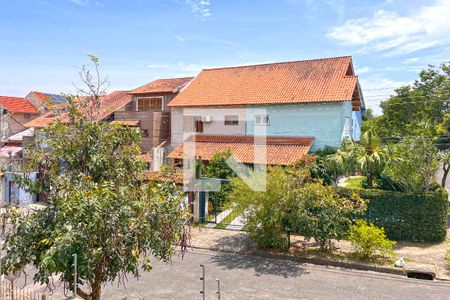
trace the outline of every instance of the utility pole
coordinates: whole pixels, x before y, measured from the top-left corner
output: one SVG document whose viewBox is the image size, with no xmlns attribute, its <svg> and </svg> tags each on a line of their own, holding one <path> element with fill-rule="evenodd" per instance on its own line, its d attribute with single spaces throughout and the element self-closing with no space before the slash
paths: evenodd
<svg viewBox="0 0 450 300">
<path fill-rule="evenodd" d="M 205 267 L 202 263 L 200 266 L 202 269 L 202 277 L 199 279 L 202 280 L 202 291 L 199 292 L 202 294 L 202 299 L 204 300 L 206 299 L 205 290 Z"/>
<path fill-rule="evenodd" d="M 221 296 L 220 287 L 220 280 L 218 279 L 216 279 L 217 283 L 217 299 L 220 300 Z"/>
<path fill-rule="evenodd" d="M 77 254 L 73 254 L 74 262 L 74 286 L 73 288 L 74 300 L 77 296 Z"/>
</svg>

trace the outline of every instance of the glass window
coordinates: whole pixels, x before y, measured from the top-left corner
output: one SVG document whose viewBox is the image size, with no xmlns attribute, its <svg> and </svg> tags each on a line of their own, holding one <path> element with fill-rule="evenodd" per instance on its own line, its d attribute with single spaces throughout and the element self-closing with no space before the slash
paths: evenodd
<svg viewBox="0 0 450 300">
<path fill-rule="evenodd" d="M 156 97 L 150 97 L 148 98 L 138 98 L 138 111 L 155 110 L 162 110 L 162 98 Z"/>
<path fill-rule="evenodd" d="M 256 115 L 254 116 L 255 124 L 258 125 L 269 125 L 270 123 L 270 119 L 268 115 Z"/>
<path fill-rule="evenodd" d="M 226 115 L 225 118 L 224 124 L 227 125 L 238 125 L 239 123 L 238 119 L 238 115 Z"/>
</svg>

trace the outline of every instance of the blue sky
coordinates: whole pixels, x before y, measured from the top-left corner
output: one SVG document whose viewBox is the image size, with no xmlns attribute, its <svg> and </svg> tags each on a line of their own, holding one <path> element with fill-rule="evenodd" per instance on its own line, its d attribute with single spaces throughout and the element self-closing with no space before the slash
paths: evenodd
<svg viewBox="0 0 450 300">
<path fill-rule="evenodd" d="M 108 77 L 111 84 L 110 90 L 130 89 L 159 78 L 194 75 L 203 68 L 211 67 L 297 60 L 352 54 L 368 107 L 374 107 L 397 87 L 415 79 L 419 70 L 430 64 L 437 64 L 450 59 L 450 0 L 423 1 L 409 0 L 364 1 L 264 0 L 84 0 L 0 0 L 0 95 L 24 96 L 30 90 L 50 92 L 73 92 L 79 66 L 88 63 L 87 54 L 93 54 L 101 58 L 102 70 Z"/>
</svg>

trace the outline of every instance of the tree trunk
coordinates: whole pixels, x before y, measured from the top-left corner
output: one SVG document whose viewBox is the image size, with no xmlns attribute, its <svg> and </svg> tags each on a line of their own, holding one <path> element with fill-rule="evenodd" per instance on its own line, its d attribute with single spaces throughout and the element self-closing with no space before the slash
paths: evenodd
<svg viewBox="0 0 450 300">
<path fill-rule="evenodd" d="M 450 164 L 446 163 L 443 163 L 443 171 L 444 171 L 441 183 L 441 186 L 445 188 L 446 186 L 446 181 L 448 174 L 450 170 Z"/>
<path fill-rule="evenodd" d="M 373 187 L 373 175 L 369 173 L 367 176 L 367 188 L 370 189 Z"/>
<path fill-rule="evenodd" d="M 91 289 L 92 287 L 91 299 L 94 300 L 100 300 L 101 298 L 101 283 L 100 283 L 96 281 L 92 284 Z"/>
</svg>

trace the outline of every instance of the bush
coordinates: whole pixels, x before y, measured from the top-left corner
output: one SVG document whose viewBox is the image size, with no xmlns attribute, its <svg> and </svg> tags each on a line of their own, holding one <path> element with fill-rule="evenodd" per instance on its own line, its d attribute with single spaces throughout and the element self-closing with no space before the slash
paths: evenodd
<svg viewBox="0 0 450 300">
<path fill-rule="evenodd" d="M 391 191 L 373 190 L 355 190 L 339 187 L 334 188 L 338 194 L 345 197 L 349 197 L 353 193 L 358 193 L 361 198 L 368 200 L 367 210 L 363 217 L 367 221 L 374 224 L 379 227 L 383 227 L 389 239 L 399 241 L 434 242 L 441 242 L 445 240 L 447 230 L 448 198 L 446 190 L 440 187 L 435 186 L 433 191 L 426 193 L 408 193 Z"/>
<path fill-rule="evenodd" d="M 447 264 L 447 268 L 449 268 L 450 270 L 450 250 L 447 250 L 445 257 L 446 262 Z"/>
<path fill-rule="evenodd" d="M 352 244 L 355 248 L 355 251 L 358 256 L 362 258 L 369 258 L 378 252 L 379 255 L 384 256 L 390 256 L 394 254 L 393 248 L 396 243 L 397 242 L 388 240 L 385 233 L 383 228 L 379 228 L 373 224 L 370 224 L 362 220 L 358 220 L 350 229 L 348 235 L 348 239 Z"/>
<path fill-rule="evenodd" d="M 330 187 L 324 186 L 320 183 L 309 183 L 293 192 L 293 196 L 288 202 L 288 212 L 286 215 L 293 231 L 301 234 L 305 236 L 314 238 L 320 245 L 321 250 L 329 249 L 332 246 L 331 239 L 342 239 L 347 233 L 348 229 L 352 223 L 352 219 L 355 213 L 364 211 L 365 207 L 365 203 L 358 197 L 354 195 L 347 197 L 339 197 Z"/>
</svg>

